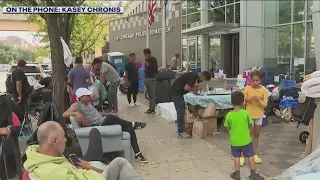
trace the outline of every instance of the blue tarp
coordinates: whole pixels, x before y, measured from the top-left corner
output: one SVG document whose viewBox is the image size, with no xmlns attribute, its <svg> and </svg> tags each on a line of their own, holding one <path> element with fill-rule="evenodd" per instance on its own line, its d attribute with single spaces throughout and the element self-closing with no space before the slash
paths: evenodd
<svg viewBox="0 0 320 180">
<path fill-rule="evenodd" d="M 144 92 L 144 86 L 145 72 L 145 68 L 143 67 L 138 69 L 140 70 L 139 71 L 141 78 L 139 81 L 139 92 Z"/>
</svg>

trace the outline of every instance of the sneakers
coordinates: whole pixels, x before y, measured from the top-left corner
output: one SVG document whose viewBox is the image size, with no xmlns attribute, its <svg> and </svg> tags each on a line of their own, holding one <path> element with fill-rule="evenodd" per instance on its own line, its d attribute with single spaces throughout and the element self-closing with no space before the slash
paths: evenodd
<svg viewBox="0 0 320 180">
<path fill-rule="evenodd" d="M 266 179 L 257 173 L 254 174 L 249 176 L 249 179 L 252 180 L 262 180 Z"/>
<path fill-rule="evenodd" d="M 146 113 L 149 114 L 155 114 L 155 110 L 150 110 Z"/>
<path fill-rule="evenodd" d="M 132 107 L 136 106 L 140 106 L 140 104 L 136 102 L 137 103 L 129 103 L 129 106 Z"/>
<path fill-rule="evenodd" d="M 233 179 L 237 180 L 241 180 L 241 178 L 238 172 L 238 175 L 236 172 L 232 172 L 234 173 L 231 173 L 230 177 Z"/>
<path fill-rule="evenodd" d="M 179 138 L 187 139 L 185 138 L 191 138 L 191 136 L 184 132 L 182 133 L 178 133 L 177 136 Z"/>
<path fill-rule="evenodd" d="M 140 152 L 135 155 L 135 159 L 140 161 L 142 163 L 147 163 L 148 162 L 146 158 L 143 156 L 141 152 Z"/>
<path fill-rule="evenodd" d="M 148 110 L 143 113 L 149 113 L 150 111 L 150 109 L 148 109 Z"/>
<path fill-rule="evenodd" d="M 262 163 L 262 159 L 257 155 L 255 155 L 254 158 L 255 163 L 257 164 L 261 164 Z"/>
<path fill-rule="evenodd" d="M 133 104 L 136 106 L 140 106 L 141 104 L 137 102 Z"/>
<path fill-rule="evenodd" d="M 146 127 L 147 123 L 143 122 L 135 122 L 134 127 L 134 129 L 141 129 L 145 127 Z"/>
<path fill-rule="evenodd" d="M 134 107 L 136 105 L 132 103 L 129 103 L 129 104 L 130 107 Z"/>
</svg>

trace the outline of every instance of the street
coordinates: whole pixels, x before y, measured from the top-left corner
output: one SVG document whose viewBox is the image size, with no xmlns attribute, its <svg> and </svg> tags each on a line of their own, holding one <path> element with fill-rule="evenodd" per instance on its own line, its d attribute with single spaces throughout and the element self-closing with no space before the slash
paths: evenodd
<svg viewBox="0 0 320 180">
<path fill-rule="evenodd" d="M 146 128 L 137 131 L 138 140 L 141 150 L 150 163 L 144 164 L 133 161 L 135 168 L 141 173 L 145 180 L 153 180 L 157 179 L 170 180 L 182 180 L 186 179 L 195 180 L 201 180 L 230 179 L 229 175 L 233 170 L 233 159 L 230 155 L 229 135 L 225 132 L 221 132 L 221 134 L 216 136 L 210 135 L 202 139 L 180 139 L 176 138 L 176 124 L 168 122 L 157 115 L 147 115 L 143 113 L 147 108 L 147 101 L 142 93 L 138 96 L 138 100 L 142 105 L 138 107 L 129 107 L 127 104 L 126 95 L 118 93 L 119 103 L 119 116 L 127 120 L 134 121 L 141 121 L 149 123 Z M 304 150 L 304 145 L 299 142 L 298 137 L 299 133 L 306 128 L 301 126 L 297 131 L 295 123 L 283 124 L 274 124 L 270 123 L 262 130 L 259 148 L 260 155 L 265 162 L 257 166 L 257 170 L 266 177 L 273 177 L 280 174 L 289 167 L 301 159 L 301 155 Z M 241 177 L 249 177 L 249 169 L 247 163 L 241 170 Z M 5 73 L 0 73 L 1 80 L 1 91 L 5 91 Z M 20 139 L 21 151 L 23 153 L 26 147 L 24 142 Z"/>
</svg>

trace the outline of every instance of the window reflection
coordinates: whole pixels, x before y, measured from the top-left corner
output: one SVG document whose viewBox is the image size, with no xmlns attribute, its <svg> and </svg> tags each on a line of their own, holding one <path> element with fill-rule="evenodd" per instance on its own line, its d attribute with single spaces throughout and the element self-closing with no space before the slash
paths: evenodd
<svg viewBox="0 0 320 180">
<path fill-rule="evenodd" d="M 188 39 L 184 38 L 182 40 L 182 53 L 181 62 L 182 70 L 186 70 L 187 68 L 187 62 L 188 58 L 187 49 L 187 40 Z"/>
<path fill-rule="evenodd" d="M 231 6 L 227 6 L 226 9 L 226 22 L 229 23 L 234 23 L 234 5 L 229 5 Z"/>
<path fill-rule="evenodd" d="M 236 3 L 238 4 L 235 4 L 235 23 L 240 23 L 240 3 Z"/>
<path fill-rule="evenodd" d="M 277 1 L 279 4 L 279 24 L 283 24 L 286 23 L 291 22 L 291 9 L 292 1 L 290 0 L 279 0 Z"/>
<path fill-rule="evenodd" d="M 188 0 L 187 3 L 187 14 L 193 13 L 195 12 L 199 12 L 200 10 L 200 0 Z"/>
<path fill-rule="evenodd" d="M 209 5 L 210 7 L 208 8 L 214 8 L 219 7 L 225 5 L 225 0 L 210 0 Z"/>
<path fill-rule="evenodd" d="M 186 16 L 182 16 L 181 22 L 182 24 L 182 30 L 187 29 L 187 17 Z"/>
<path fill-rule="evenodd" d="M 210 71 L 214 73 L 215 72 L 219 71 L 220 67 L 221 55 L 220 38 L 220 36 L 212 36 L 209 41 L 210 45 L 209 46 L 209 67 Z"/>
<path fill-rule="evenodd" d="M 306 57 L 305 72 L 306 74 L 310 74 L 310 73 L 315 71 L 316 69 L 315 51 L 314 37 L 313 32 L 313 27 L 312 23 L 307 23 L 307 36 L 306 42 L 307 40 L 306 47 Z"/>
<path fill-rule="evenodd" d="M 293 18 L 295 22 L 300 21 L 301 21 L 305 20 L 306 10 L 306 1 L 296 0 L 295 0 L 293 4 L 294 4 L 294 16 Z"/>
<path fill-rule="evenodd" d="M 187 10 L 187 0 L 185 0 L 181 1 L 181 3 L 182 15 L 185 15 Z"/>
<path fill-rule="evenodd" d="M 198 44 L 197 49 L 197 66 L 198 68 L 201 67 L 201 37 L 198 37 L 197 46 Z"/>
<path fill-rule="evenodd" d="M 220 7 L 222 8 L 213 9 L 209 10 L 208 13 L 209 22 L 225 22 L 225 7 Z"/>
<path fill-rule="evenodd" d="M 187 15 L 187 28 L 190 28 L 195 26 L 197 25 L 192 24 L 200 21 L 200 13 L 201 12 Z"/>
<path fill-rule="evenodd" d="M 294 30 L 293 35 L 293 62 L 291 62 L 292 70 L 292 72 L 294 72 L 298 73 L 302 75 L 304 74 L 304 69 L 305 61 L 304 57 L 305 47 L 305 23 L 299 23 L 301 24 L 296 24 L 293 26 Z"/>
<path fill-rule="evenodd" d="M 307 19 L 310 20 L 312 19 L 312 9 L 311 8 L 313 4 L 313 0 L 307 0 L 307 15 L 308 13 Z"/>
</svg>

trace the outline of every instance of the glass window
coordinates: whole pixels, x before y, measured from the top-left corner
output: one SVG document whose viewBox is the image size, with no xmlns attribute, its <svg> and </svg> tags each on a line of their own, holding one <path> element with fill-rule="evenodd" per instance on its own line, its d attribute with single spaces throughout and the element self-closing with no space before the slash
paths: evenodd
<svg viewBox="0 0 320 180">
<path fill-rule="evenodd" d="M 187 66 L 187 61 L 188 57 L 187 50 L 187 40 L 188 39 L 184 38 L 182 40 L 182 60 L 181 67 L 182 65 L 182 70 L 186 70 Z"/>
<path fill-rule="evenodd" d="M 195 13 L 193 14 L 187 15 L 187 28 L 194 27 L 197 25 L 195 23 L 200 21 L 200 11 L 199 13 Z"/>
<path fill-rule="evenodd" d="M 295 24 L 293 27 L 294 31 L 293 32 L 293 62 L 291 62 L 292 69 L 292 73 L 297 73 L 303 75 L 304 73 L 304 69 L 305 61 L 304 57 L 305 47 L 305 23 L 301 23 L 299 24 Z"/>
<path fill-rule="evenodd" d="M 290 0 L 279 0 L 277 1 L 279 4 L 279 15 L 278 13 L 279 20 L 279 24 L 282 24 L 291 22 L 291 12 L 292 14 L 291 9 L 292 1 Z"/>
<path fill-rule="evenodd" d="M 238 4 L 235 4 L 235 23 L 240 23 L 240 3 L 236 3 Z"/>
<path fill-rule="evenodd" d="M 201 37 L 196 38 L 198 39 L 197 44 L 197 66 L 198 68 L 201 67 Z"/>
<path fill-rule="evenodd" d="M 315 51 L 314 37 L 313 32 L 313 27 L 312 23 L 306 23 L 307 31 L 306 42 L 307 40 L 306 47 L 306 56 L 305 73 L 308 74 L 309 74 L 315 71 L 316 69 Z"/>
<path fill-rule="evenodd" d="M 182 15 L 185 15 L 186 14 L 187 6 L 187 1 L 185 0 L 183 0 L 181 3 Z"/>
<path fill-rule="evenodd" d="M 313 4 L 313 0 L 307 0 L 307 15 L 308 13 L 307 19 L 310 20 L 312 19 L 312 9 L 311 8 Z"/>
<path fill-rule="evenodd" d="M 234 23 L 234 5 L 230 5 L 226 7 L 226 23 Z"/>
<path fill-rule="evenodd" d="M 212 9 L 208 11 L 209 22 L 225 22 L 225 7 L 220 7 L 222 8 Z"/>
<path fill-rule="evenodd" d="M 187 14 L 193 13 L 195 12 L 199 12 L 200 10 L 200 0 L 188 0 L 187 3 Z"/>
<path fill-rule="evenodd" d="M 306 2 L 305 0 L 301 1 L 303 0 L 295 0 L 294 2 L 293 0 L 294 8 L 294 20 L 295 22 L 299 21 L 303 21 L 305 20 L 306 10 Z"/>
<path fill-rule="evenodd" d="M 234 3 L 234 0 L 226 0 L 226 4 L 229 4 Z"/>
<path fill-rule="evenodd" d="M 215 72 L 219 71 L 220 67 L 221 55 L 220 38 L 220 36 L 212 36 L 209 41 L 210 45 L 209 46 L 209 68 L 211 72 Z"/>
<path fill-rule="evenodd" d="M 188 42 L 188 60 L 187 58 L 188 62 L 187 67 L 189 69 L 196 69 L 196 62 L 197 56 L 196 58 L 197 43 L 196 39 L 189 39 Z"/>
<path fill-rule="evenodd" d="M 182 16 L 182 20 L 181 18 L 182 24 L 182 30 L 187 29 L 187 17 L 186 16 Z"/>
<path fill-rule="evenodd" d="M 281 70 L 287 74 L 290 72 L 291 46 L 291 33 L 290 31 L 291 25 L 284 25 L 286 26 L 282 26 L 278 27 L 277 41 L 278 43 L 278 54 L 277 52 L 278 63 L 277 61 L 278 66 Z"/>
<path fill-rule="evenodd" d="M 225 5 L 225 0 L 210 0 L 209 5 L 210 7 L 208 8 L 214 8 L 219 7 Z"/>
</svg>

